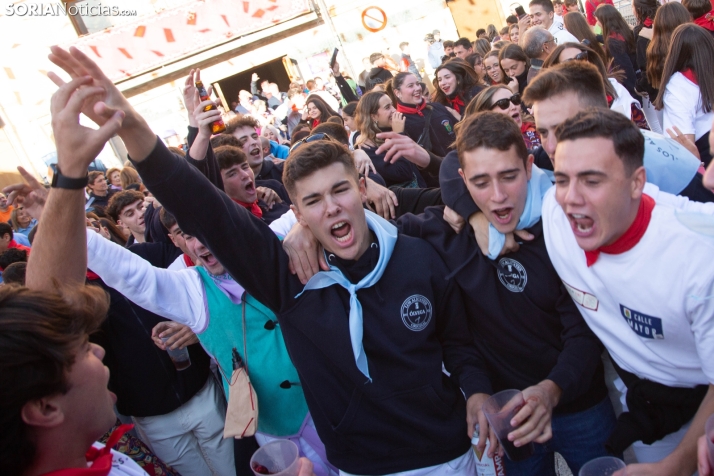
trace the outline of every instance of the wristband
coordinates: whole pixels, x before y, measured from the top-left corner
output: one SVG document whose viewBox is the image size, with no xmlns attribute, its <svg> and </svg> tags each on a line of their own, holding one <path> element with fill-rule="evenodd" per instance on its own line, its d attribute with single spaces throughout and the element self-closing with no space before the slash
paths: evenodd
<svg viewBox="0 0 714 476">
<path fill-rule="evenodd" d="M 85 188 L 88 184 L 88 173 L 84 177 L 78 178 L 70 178 L 62 175 L 58 166 L 57 165 L 56 171 L 53 176 L 51 184 L 51 188 L 57 188 L 73 190 L 79 190 Z"/>
</svg>

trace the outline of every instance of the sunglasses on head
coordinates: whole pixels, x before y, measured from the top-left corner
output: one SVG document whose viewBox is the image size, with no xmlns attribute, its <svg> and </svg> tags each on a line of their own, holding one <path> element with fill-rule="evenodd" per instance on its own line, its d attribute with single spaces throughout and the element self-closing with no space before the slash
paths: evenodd
<svg viewBox="0 0 714 476">
<path fill-rule="evenodd" d="M 586 60 L 588 60 L 588 55 L 587 51 L 584 51 L 571 58 L 565 60 L 564 62 L 567 62 L 575 60 L 581 61 Z"/>
<path fill-rule="evenodd" d="M 333 141 L 335 140 L 325 133 L 318 133 L 309 136 L 297 142 L 290 148 L 289 152 L 293 151 L 303 144 L 322 140 Z"/>
<path fill-rule="evenodd" d="M 502 110 L 506 110 L 510 107 L 509 102 L 517 106 L 521 104 L 521 99 L 520 94 L 516 93 L 509 98 L 500 99 L 492 104 L 491 108 L 498 106 Z"/>
</svg>

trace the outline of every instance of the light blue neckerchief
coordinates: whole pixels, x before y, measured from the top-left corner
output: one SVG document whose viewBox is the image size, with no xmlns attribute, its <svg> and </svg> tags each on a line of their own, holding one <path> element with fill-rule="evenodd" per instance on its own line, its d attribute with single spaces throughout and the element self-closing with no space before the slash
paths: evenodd
<svg viewBox="0 0 714 476">
<path fill-rule="evenodd" d="M 540 218 L 542 213 L 542 199 L 545 193 L 552 185 L 550 180 L 544 171 L 533 165 L 531 173 L 531 177 L 528 183 L 527 197 L 524 209 L 517 226 L 518 230 L 526 229 L 535 225 Z M 489 224 L 489 252 L 488 256 L 491 260 L 495 260 L 499 255 L 505 243 L 505 235 L 501 233 L 491 224 Z"/>
<path fill-rule="evenodd" d="M 297 298 L 306 291 L 324 288 L 337 283 L 348 291 L 350 295 L 349 329 L 353 353 L 357 367 L 371 382 L 367 360 L 362 341 L 363 335 L 363 323 L 362 306 L 356 294 L 358 290 L 372 286 L 380 280 L 388 264 L 397 240 L 397 228 L 389 222 L 372 212 L 365 210 L 365 216 L 368 228 L 374 232 L 379 243 L 379 256 L 377 264 L 374 269 L 357 284 L 351 283 L 336 266 L 330 266 L 331 270 L 318 272 L 308 282 L 301 293 L 295 296 Z"/>
</svg>

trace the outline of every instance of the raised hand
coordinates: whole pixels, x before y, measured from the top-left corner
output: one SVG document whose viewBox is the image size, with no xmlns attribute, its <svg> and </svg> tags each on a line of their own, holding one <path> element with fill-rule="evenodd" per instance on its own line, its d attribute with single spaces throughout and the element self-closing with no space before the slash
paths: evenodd
<svg viewBox="0 0 714 476">
<path fill-rule="evenodd" d="M 199 127 L 194 117 L 194 111 L 197 105 L 196 99 L 197 95 L 195 85 L 195 75 L 197 74 L 200 79 L 200 69 L 191 69 L 186 79 L 182 90 L 184 103 L 188 114 L 189 124 L 192 127 Z"/>
<path fill-rule="evenodd" d="M 48 196 L 48 190 L 28 172 L 22 166 L 17 166 L 18 171 L 26 181 L 26 183 L 13 184 L 4 188 L 3 193 L 7 194 L 7 201 L 17 207 L 22 206 L 32 218 L 39 220 Z"/>
</svg>

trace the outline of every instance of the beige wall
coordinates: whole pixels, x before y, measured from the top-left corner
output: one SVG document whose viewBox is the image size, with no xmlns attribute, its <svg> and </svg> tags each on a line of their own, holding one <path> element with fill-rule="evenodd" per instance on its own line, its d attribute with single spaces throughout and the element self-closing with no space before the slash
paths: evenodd
<svg viewBox="0 0 714 476">
<path fill-rule="evenodd" d="M 493 24 L 499 30 L 506 25 L 504 12 L 501 0 L 455 0 L 448 3 L 449 8 L 450 8 L 460 36 L 469 38 L 472 42 L 476 39 L 475 34 L 477 29 L 482 28 L 486 28 L 488 24 Z M 442 39 L 454 39 L 450 38 L 445 38 L 442 34 Z"/>
</svg>

